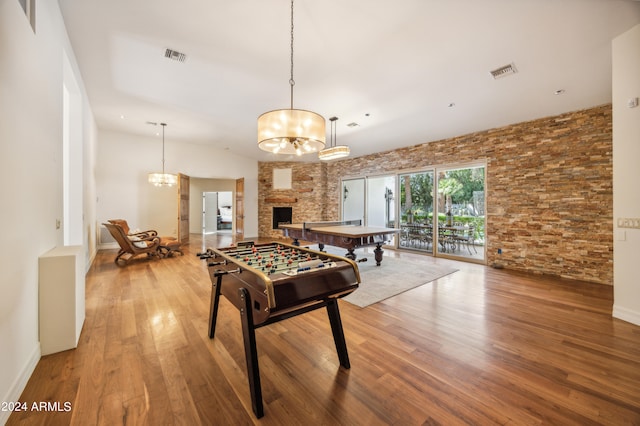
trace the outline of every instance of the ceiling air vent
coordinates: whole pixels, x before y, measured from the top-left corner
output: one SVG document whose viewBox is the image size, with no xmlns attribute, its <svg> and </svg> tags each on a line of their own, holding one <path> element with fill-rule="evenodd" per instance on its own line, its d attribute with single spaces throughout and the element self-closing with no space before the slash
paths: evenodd
<svg viewBox="0 0 640 426">
<path fill-rule="evenodd" d="M 517 73 L 517 69 L 516 69 L 514 64 L 512 63 L 507 65 L 506 65 L 491 71 L 490 72 L 494 79 L 496 79 Z"/>
<path fill-rule="evenodd" d="M 186 59 L 186 55 L 183 53 L 167 48 L 165 51 L 165 57 L 179 62 L 184 62 Z"/>
</svg>

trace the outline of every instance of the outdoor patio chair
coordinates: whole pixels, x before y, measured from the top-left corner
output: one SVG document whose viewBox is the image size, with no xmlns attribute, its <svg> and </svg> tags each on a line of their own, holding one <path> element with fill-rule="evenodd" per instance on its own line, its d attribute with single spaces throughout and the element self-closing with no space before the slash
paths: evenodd
<svg viewBox="0 0 640 426">
<path fill-rule="evenodd" d="M 460 245 L 465 244 L 471 256 L 471 247 L 473 247 L 474 252 L 477 253 L 477 250 L 475 246 L 475 225 L 470 225 L 461 233 L 457 234 L 453 237 Z"/>
</svg>

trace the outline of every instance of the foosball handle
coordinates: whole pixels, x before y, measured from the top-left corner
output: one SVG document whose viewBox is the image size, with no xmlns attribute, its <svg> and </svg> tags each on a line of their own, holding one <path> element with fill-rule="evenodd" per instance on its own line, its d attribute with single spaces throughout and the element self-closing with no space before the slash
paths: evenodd
<svg viewBox="0 0 640 426">
<path fill-rule="evenodd" d="M 201 260 L 218 257 L 217 256 L 211 249 L 207 249 L 205 252 L 197 253 L 196 254 Z"/>
<path fill-rule="evenodd" d="M 242 270 L 239 266 L 237 269 L 231 270 L 216 270 L 214 273 L 214 277 L 220 277 L 220 276 L 229 274 L 234 273 L 241 273 L 242 271 Z"/>
</svg>

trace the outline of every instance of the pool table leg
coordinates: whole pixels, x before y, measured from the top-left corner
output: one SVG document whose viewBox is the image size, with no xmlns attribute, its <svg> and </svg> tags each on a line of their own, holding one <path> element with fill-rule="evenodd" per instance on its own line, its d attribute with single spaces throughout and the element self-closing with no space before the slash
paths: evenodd
<svg viewBox="0 0 640 426">
<path fill-rule="evenodd" d="M 378 243 L 376 243 L 376 248 L 374 251 L 376 263 L 376 266 L 380 266 L 381 262 L 383 258 L 383 251 L 381 247 L 382 243 L 380 242 Z"/>
</svg>

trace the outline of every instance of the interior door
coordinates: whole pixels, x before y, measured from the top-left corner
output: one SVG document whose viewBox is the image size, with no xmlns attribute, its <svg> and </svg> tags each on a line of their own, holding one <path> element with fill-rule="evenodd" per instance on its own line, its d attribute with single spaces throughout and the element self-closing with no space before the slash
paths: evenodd
<svg viewBox="0 0 640 426">
<path fill-rule="evenodd" d="M 182 243 L 188 243 L 189 239 L 189 204 L 190 180 L 189 176 L 180 173 L 178 176 L 178 240 Z"/>
<path fill-rule="evenodd" d="M 244 238 L 244 178 L 236 179 L 235 198 L 235 241 L 242 241 Z"/>
</svg>

